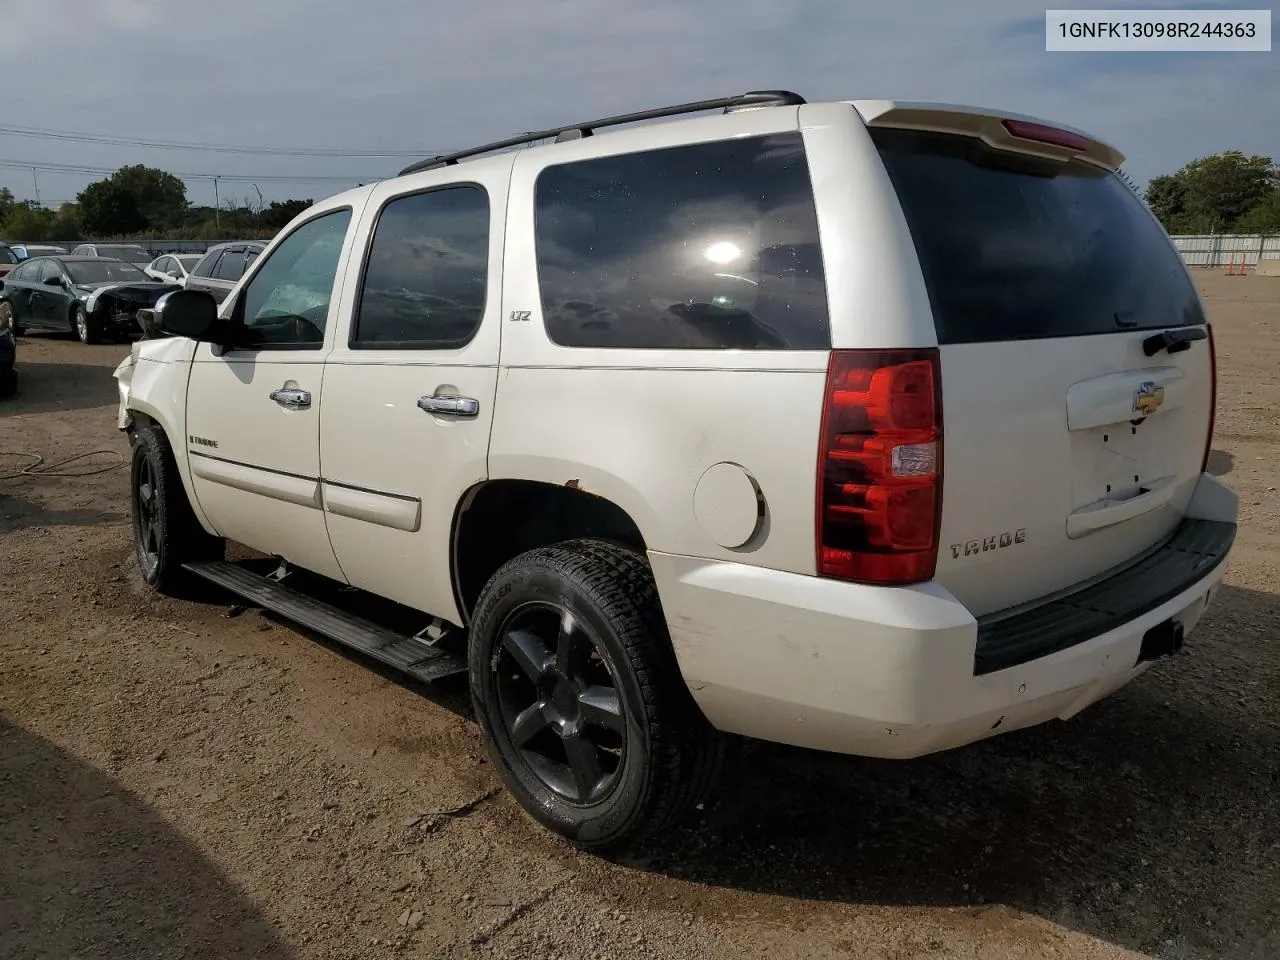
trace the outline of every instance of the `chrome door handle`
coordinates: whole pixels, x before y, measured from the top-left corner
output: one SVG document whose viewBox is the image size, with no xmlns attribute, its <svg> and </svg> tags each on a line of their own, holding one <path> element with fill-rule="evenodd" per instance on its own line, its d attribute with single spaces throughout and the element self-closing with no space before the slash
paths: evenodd
<svg viewBox="0 0 1280 960">
<path fill-rule="evenodd" d="M 311 403 L 311 395 L 309 391 L 293 388 L 282 388 L 272 392 L 269 398 L 283 407 L 290 409 L 302 409 L 309 408 Z"/>
<path fill-rule="evenodd" d="M 424 411 L 432 414 L 462 417 L 476 417 L 479 412 L 479 403 L 476 399 L 459 396 L 433 396 L 422 396 L 417 402 L 417 406 Z"/>
</svg>

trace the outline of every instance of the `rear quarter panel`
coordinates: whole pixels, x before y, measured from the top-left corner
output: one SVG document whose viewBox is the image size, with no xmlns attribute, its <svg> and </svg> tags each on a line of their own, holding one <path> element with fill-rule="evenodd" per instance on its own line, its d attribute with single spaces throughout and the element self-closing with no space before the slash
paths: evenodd
<svg viewBox="0 0 1280 960">
<path fill-rule="evenodd" d="M 491 478 L 520 478 L 574 486 L 613 501 L 634 519 L 651 551 L 733 560 L 801 573 L 814 573 L 814 491 L 818 440 L 827 350 L 637 350 L 563 347 L 550 340 L 544 327 L 534 244 L 534 184 L 551 156 L 557 162 L 709 140 L 797 129 L 796 110 L 776 108 L 705 119 L 680 121 L 523 152 L 515 164 L 508 210 L 502 346 L 489 462 Z M 736 496 L 701 504 L 702 522 L 695 508 L 695 492 L 707 471 L 719 463 L 734 464 L 753 479 L 760 495 L 753 505 Z M 758 520 L 747 543 L 728 547 L 707 533 L 708 526 Z M 755 519 L 737 514 L 756 509 Z"/>
</svg>

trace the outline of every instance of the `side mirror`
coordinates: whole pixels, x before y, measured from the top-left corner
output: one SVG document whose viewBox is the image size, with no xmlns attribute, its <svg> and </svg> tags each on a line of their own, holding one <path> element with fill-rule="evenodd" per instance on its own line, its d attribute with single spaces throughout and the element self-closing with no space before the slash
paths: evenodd
<svg viewBox="0 0 1280 960">
<path fill-rule="evenodd" d="M 62 287 L 64 284 L 62 277 L 60 275 L 56 275 L 44 279 L 43 283 L 46 285 L 56 287 Z"/>
<path fill-rule="evenodd" d="M 172 335 L 213 342 L 211 336 L 218 326 L 218 306 L 213 297 L 203 291 L 183 290 L 171 291 L 158 299 L 154 309 L 155 322 L 159 329 Z"/>
</svg>

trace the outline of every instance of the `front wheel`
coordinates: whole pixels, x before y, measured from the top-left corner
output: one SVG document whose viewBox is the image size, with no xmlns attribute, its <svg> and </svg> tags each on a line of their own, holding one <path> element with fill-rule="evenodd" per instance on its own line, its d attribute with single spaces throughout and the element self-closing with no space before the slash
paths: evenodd
<svg viewBox="0 0 1280 960">
<path fill-rule="evenodd" d="M 576 541 L 526 552 L 501 568 L 483 590 L 470 631 L 469 658 L 472 698 L 486 746 L 504 782 L 531 817 L 583 849 L 615 852 L 634 845 L 687 813 L 708 792 L 722 756 L 722 739 L 703 717 L 685 686 L 675 660 L 651 572 L 642 554 L 602 541 Z"/>
<path fill-rule="evenodd" d="M 135 552 L 143 579 L 151 587 L 162 593 L 179 594 L 189 581 L 182 565 L 193 560 L 218 559 L 224 554 L 224 541 L 205 532 L 194 515 L 186 495 L 169 442 L 160 427 L 150 426 L 139 429 L 134 444 L 131 473 L 131 501 Z"/>
<path fill-rule="evenodd" d="M 80 341 L 85 344 L 97 343 L 101 338 L 95 322 L 88 314 L 82 304 L 76 304 L 72 311 L 72 324 L 73 330 Z"/>
</svg>

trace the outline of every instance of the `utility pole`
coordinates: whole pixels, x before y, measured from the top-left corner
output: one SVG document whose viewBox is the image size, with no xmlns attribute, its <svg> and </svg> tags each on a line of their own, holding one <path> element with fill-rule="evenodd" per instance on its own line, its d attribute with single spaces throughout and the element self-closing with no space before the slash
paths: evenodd
<svg viewBox="0 0 1280 960">
<path fill-rule="evenodd" d="M 37 172 L 36 167 L 32 166 L 32 170 L 35 193 L 35 198 L 37 205 L 40 205 L 40 196 Z"/>
<path fill-rule="evenodd" d="M 215 192 L 215 225 L 216 229 L 220 230 L 220 203 L 218 187 L 218 177 L 214 175 L 213 180 Z"/>
</svg>

